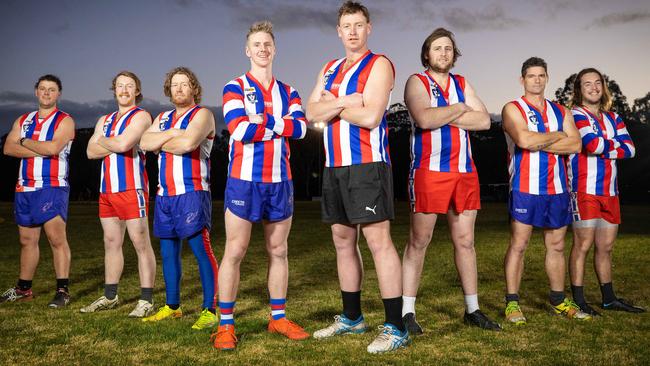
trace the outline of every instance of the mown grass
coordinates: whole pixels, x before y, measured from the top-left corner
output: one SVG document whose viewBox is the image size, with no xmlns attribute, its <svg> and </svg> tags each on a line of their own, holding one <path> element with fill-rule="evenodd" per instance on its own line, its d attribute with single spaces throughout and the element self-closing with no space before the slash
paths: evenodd
<svg viewBox="0 0 650 366">
<path fill-rule="evenodd" d="M 493 333 L 462 325 L 463 302 L 460 286 L 453 262 L 452 248 L 444 217 L 440 220 L 429 249 L 417 304 L 418 318 L 427 333 L 414 339 L 413 345 L 406 350 L 384 355 L 368 355 L 365 349 L 377 332 L 320 341 L 292 342 L 267 332 L 266 258 L 260 227 L 256 228 L 248 254 L 242 267 L 242 277 L 236 311 L 237 331 L 240 341 L 238 349 L 230 353 L 216 351 L 211 347 L 208 330 L 201 332 L 190 329 L 200 310 L 201 292 L 197 266 L 189 248 L 184 248 L 183 261 L 182 306 L 185 314 L 182 319 L 145 324 L 126 317 L 139 295 L 136 255 L 129 242 L 125 246 L 125 269 L 119 289 L 123 302 L 117 309 L 93 314 L 80 314 L 78 310 L 102 294 L 103 272 L 102 233 L 95 204 L 71 203 L 68 234 L 73 256 L 71 287 L 73 302 L 65 310 L 50 310 L 45 306 L 53 294 L 53 272 L 50 249 L 43 237 L 41 244 L 41 260 L 34 282 L 35 300 L 28 303 L 0 305 L 0 364 L 162 364 L 166 365 L 205 364 L 491 364 L 559 365 L 564 364 L 650 364 L 649 334 L 649 313 L 638 315 L 609 312 L 592 322 L 578 323 L 551 315 L 547 303 L 547 281 L 543 264 L 543 247 L 540 233 L 535 233 L 527 254 L 521 293 L 523 309 L 530 321 L 526 327 L 506 326 L 505 332 Z M 324 326 L 341 310 L 334 251 L 328 227 L 321 223 L 318 202 L 297 202 L 290 240 L 290 279 L 287 315 L 311 332 Z M 650 273 L 649 236 L 650 209 L 642 206 L 623 207 L 624 221 L 615 249 L 614 264 L 615 285 L 619 294 L 641 305 L 650 305 L 650 290 L 647 285 Z M 479 215 L 476 231 L 479 277 L 479 298 L 483 311 L 502 322 L 504 284 L 502 262 L 509 235 L 505 204 L 485 204 Z M 9 203 L 0 204 L 0 285 L 3 289 L 14 285 L 18 271 L 19 243 Z M 384 320 L 373 263 L 363 240 L 361 245 L 366 271 L 362 304 L 367 321 L 374 327 Z M 399 202 L 392 232 L 397 248 L 402 252 L 408 233 L 408 205 Z M 218 260 L 223 252 L 224 234 L 221 202 L 214 202 L 213 247 Z M 595 303 L 600 297 L 592 268 L 587 270 L 586 296 Z M 159 259 L 155 300 L 159 306 L 164 302 L 164 287 Z M 158 255 L 158 242 L 153 243 Z"/>
</svg>

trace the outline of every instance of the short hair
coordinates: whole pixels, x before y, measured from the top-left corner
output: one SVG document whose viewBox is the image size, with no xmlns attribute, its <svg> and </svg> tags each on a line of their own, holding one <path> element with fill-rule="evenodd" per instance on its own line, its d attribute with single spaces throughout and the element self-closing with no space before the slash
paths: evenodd
<svg viewBox="0 0 650 366">
<path fill-rule="evenodd" d="M 533 67 L 542 67 L 546 73 L 547 75 L 548 73 L 547 68 L 547 64 L 542 58 L 536 57 L 530 57 L 522 64 L 521 73 L 521 77 L 525 77 L 528 68 Z"/>
<path fill-rule="evenodd" d="M 168 72 L 166 76 L 163 89 L 164 89 L 164 95 L 168 97 L 172 100 L 171 87 L 171 81 L 174 75 L 179 74 L 186 75 L 189 79 L 192 88 L 194 92 L 194 100 L 196 104 L 200 104 L 201 101 L 202 89 L 197 77 L 189 68 L 181 66 L 182 67 L 177 67 Z"/>
<path fill-rule="evenodd" d="M 351 14 L 362 13 L 366 19 L 367 22 L 370 23 L 370 17 L 368 9 L 365 6 L 358 2 L 352 1 L 345 1 L 341 6 L 338 11 L 338 15 L 337 24 L 339 23 L 342 16 Z"/>
<path fill-rule="evenodd" d="M 573 89 L 572 98 L 570 102 L 571 107 L 575 106 L 579 106 L 583 105 L 583 97 L 581 89 L 581 79 L 585 74 L 592 73 L 596 73 L 599 77 L 602 85 L 603 91 L 602 95 L 600 99 L 600 109 L 604 111 L 609 111 L 612 105 L 612 97 L 610 92 L 606 81 L 602 73 L 596 69 L 589 67 L 581 70 L 577 75 L 574 80 L 573 85 Z"/>
<path fill-rule="evenodd" d="M 62 90 L 62 83 L 59 77 L 56 76 L 52 74 L 47 74 L 40 77 L 39 78 L 35 84 L 34 89 L 38 89 L 39 84 L 43 81 L 48 81 L 56 83 L 60 93 Z"/>
<path fill-rule="evenodd" d="M 259 21 L 252 24 L 246 36 L 246 40 L 248 41 L 251 35 L 255 33 L 262 32 L 267 33 L 270 35 L 274 42 L 275 42 L 275 40 L 273 32 L 273 25 L 270 21 L 266 20 L 262 21 Z"/>
<path fill-rule="evenodd" d="M 110 89 L 114 94 L 116 87 L 116 82 L 119 76 L 123 76 L 128 77 L 134 80 L 136 85 L 136 89 L 139 94 L 136 97 L 136 101 L 135 99 L 136 104 L 138 104 L 142 102 L 143 98 L 141 87 L 141 82 L 137 75 L 132 72 L 127 70 L 122 70 L 124 71 L 120 71 L 113 79 Z"/>
<path fill-rule="evenodd" d="M 450 39 L 452 43 L 454 50 L 454 55 L 451 66 L 453 68 L 458 57 L 462 55 L 459 49 L 457 48 L 455 39 L 454 34 L 450 31 L 441 27 L 434 30 L 425 40 L 422 46 L 421 53 L 420 57 L 422 65 L 426 68 L 430 67 L 429 61 L 427 58 L 430 47 L 432 43 L 436 40 L 440 38 L 446 37 Z"/>
</svg>

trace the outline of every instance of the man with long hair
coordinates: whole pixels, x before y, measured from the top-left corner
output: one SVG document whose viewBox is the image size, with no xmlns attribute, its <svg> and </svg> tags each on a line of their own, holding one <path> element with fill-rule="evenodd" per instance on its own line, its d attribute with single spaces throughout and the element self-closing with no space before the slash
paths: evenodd
<svg viewBox="0 0 650 366">
<path fill-rule="evenodd" d="M 420 60 L 426 71 L 410 76 L 406 85 L 404 99 L 412 120 L 411 147 L 411 167 L 409 181 L 409 191 L 411 207 L 409 240 L 404 253 L 403 264 L 403 318 L 410 334 L 421 334 L 422 330 L 415 318 L 415 302 L 427 247 L 430 241 L 439 214 L 446 214 L 450 230 L 455 253 L 454 257 L 465 300 L 464 322 L 468 324 L 491 330 L 501 330 L 500 325 L 489 319 L 478 307 L 478 278 L 474 240 L 474 226 L 480 203 L 480 189 L 477 171 L 473 161 L 468 131 L 490 129 L 490 118 L 486 108 L 470 83 L 462 75 L 449 73 L 461 53 L 457 48 L 453 33 L 443 28 L 438 28 L 427 37 L 422 45 Z"/>
<path fill-rule="evenodd" d="M 409 344 L 409 336 L 401 318 L 402 298 L 401 264 L 390 235 L 390 221 L 394 218 L 392 177 L 388 147 L 388 132 L 386 114 L 395 77 L 393 64 L 384 56 L 371 53 L 367 44 L 372 26 L 367 8 L 357 2 L 347 1 L 339 8 L 337 30 L 345 50 L 345 57 L 328 62 L 319 73 L 307 107 L 307 117 L 310 122 L 326 122 L 323 135 L 326 159 L 323 175 L 322 206 L 322 220 L 330 225 L 337 258 L 337 267 L 343 304 L 343 314 L 336 316 L 333 324 L 314 333 L 315 338 L 325 338 L 337 335 L 366 332 L 367 327 L 361 312 L 361 288 L 363 268 L 358 245 L 358 233 L 363 234 L 371 251 L 376 268 L 380 291 L 385 311 L 385 321 L 378 336 L 366 349 L 371 353 L 393 351 Z"/>
<path fill-rule="evenodd" d="M 17 285 L 5 291 L 0 297 L 0 302 L 26 301 L 33 299 L 32 282 L 39 260 L 39 241 L 42 228 L 51 246 L 56 277 L 56 289 L 54 299 L 47 305 L 52 308 L 62 308 L 70 302 L 69 285 L 69 276 L 71 255 L 66 233 L 69 194 L 68 175 L 68 158 L 75 131 L 74 121 L 68 114 L 58 109 L 57 104 L 62 92 L 62 83 L 58 77 L 49 74 L 40 77 L 35 85 L 35 95 L 38 100 L 38 110 L 24 114 L 15 120 L 4 144 L 4 154 L 21 159 L 15 195 L 14 209 L 15 219 L 18 226 L 21 247 L 20 264 L 20 273 Z"/>
<path fill-rule="evenodd" d="M 143 98 L 140 79 L 131 71 L 121 71 L 113 78 L 111 90 L 118 105 L 118 110 L 99 118 L 87 147 L 87 155 L 89 159 L 102 159 L 100 183 L 99 215 L 104 234 L 105 264 L 105 274 L 104 295 L 81 309 L 82 314 L 113 308 L 119 304 L 118 285 L 124 266 L 124 259 L 122 249 L 126 230 L 137 253 L 141 288 L 140 299 L 129 316 L 141 318 L 150 315 L 153 311 L 153 291 L 156 269 L 156 261 L 150 240 L 148 222 L 148 179 L 145 167 L 146 159 L 144 153 L 139 146 L 139 142 L 144 132 L 150 127 L 152 122 L 150 114 L 138 106 Z"/>
<path fill-rule="evenodd" d="M 157 313 L 143 319 L 143 321 L 158 321 L 168 318 L 178 318 L 182 316 L 180 305 L 181 257 L 182 241 L 186 239 L 197 260 L 203 291 L 202 311 L 198 319 L 193 325 L 192 329 L 203 329 L 212 328 L 216 323 L 216 303 L 215 296 L 218 266 L 211 247 L 209 231 L 211 227 L 210 156 L 215 132 L 215 122 L 213 114 L 206 108 L 200 106 L 202 88 L 195 74 L 187 67 L 178 67 L 171 70 L 166 76 L 164 84 L 164 94 L 169 97 L 175 108 L 159 114 L 141 139 L 141 149 L 158 153 L 159 178 L 158 190 L 155 203 L 154 224 L 154 235 L 160 238 L 160 242 L 163 272 L 166 288 L 166 305 L 160 308 Z"/>
<path fill-rule="evenodd" d="M 550 287 L 549 301 L 554 312 L 572 319 L 589 320 L 591 316 L 585 313 L 572 301 L 565 296 L 564 283 L 566 268 L 564 254 L 564 241 L 567 225 L 571 222 L 569 189 L 568 189 L 564 156 L 579 152 L 581 147 L 580 135 L 575 126 L 572 115 L 565 107 L 545 99 L 544 93 L 548 80 L 547 64 L 542 58 L 531 57 L 522 64 L 520 81 L 524 89 L 524 96 L 505 105 L 502 112 L 503 123 L 508 147 L 510 183 L 509 212 L 511 217 L 511 240 L 504 259 L 506 283 L 506 304 L 505 315 L 508 322 L 517 325 L 525 325 L 526 319 L 519 305 L 519 290 L 524 267 L 524 254 L 534 227 L 543 229 L 544 244 L 546 248 L 545 265 Z"/>
<path fill-rule="evenodd" d="M 594 243 L 594 267 L 600 286 L 602 297 L 601 307 L 605 310 L 616 310 L 639 313 L 645 310 L 632 305 L 616 296 L 612 284 L 612 251 L 621 219 L 618 193 L 616 160 L 630 158 L 635 156 L 635 147 L 621 117 L 611 110 L 612 98 L 602 74 L 594 68 L 585 68 L 578 73 L 573 84 L 572 113 L 581 136 L 583 149 L 578 153 L 570 156 L 568 166 L 568 172 L 572 197 L 573 221 L 573 245 L 569 261 L 571 285 L 574 300 L 584 312 L 593 315 L 601 315 L 587 304 L 584 294 L 584 272 L 586 256 Z"/>
<path fill-rule="evenodd" d="M 306 135 L 306 123 L 299 94 L 290 86 L 274 78 L 272 68 L 276 50 L 272 24 L 267 21 L 254 23 L 247 34 L 245 52 L 250 61 L 250 69 L 247 73 L 232 80 L 225 85 L 223 92 L 223 111 L 225 122 L 230 133 L 228 175 L 224 199 L 226 243 L 219 273 L 220 282 L 219 297 L 220 323 L 214 338 L 214 348 L 230 351 L 236 347 L 237 341 L 234 324 L 234 308 L 240 277 L 240 266 L 249 245 L 253 223 L 262 222 L 268 256 L 268 286 L 270 309 L 268 330 L 273 333 L 279 333 L 293 340 L 301 340 L 309 337 L 302 327 L 287 319 L 285 314 L 288 280 L 288 238 L 293 216 L 293 184 L 291 179 L 289 138 L 300 139 Z"/>
</svg>

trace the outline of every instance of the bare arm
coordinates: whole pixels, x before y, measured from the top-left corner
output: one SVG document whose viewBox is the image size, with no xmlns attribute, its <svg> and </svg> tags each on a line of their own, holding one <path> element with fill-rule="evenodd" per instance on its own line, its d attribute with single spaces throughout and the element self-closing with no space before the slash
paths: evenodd
<svg viewBox="0 0 650 366">
<path fill-rule="evenodd" d="M 563 130 L 566 136 L 541 150 L 555 154 L 566 155 L 580 152 L 582 145 L 580 134 L 575 125 L 572 113 L 564 107 L 564 113 Z"/>
<path fill-rule="evenodd" d="M 171 128 L 164 131 L 160 131 L 159 124 L 160 114 L 143 135 L 140 141 L 140 148 L 145 151 L 150 151 L 156 153 L 160 151 L 162 146 L 168 141 L 183 132 L 179 131 L 181 130 Z"/>
<path fill-rule="evenodd" d="M 419 128 L 426 129 L 436 129 L 441 127 L 460 117 L 468 111 L 469 107 L 463 103 L 459 103 L 443 107 L 431 107 L 431 103 L 427 88 L 417 75 L 412 75 L 407 81 L 404 98 L 405 102 L 410 114 Z"/>
<path fill-rule="evenodd" d="M 21 117 L 20 117 L 14 121 L 12 128 L 6 138 L 3 151 L 5 155 L 20 158 L 27 158 L 41 156 L 43 156 L 25 147 L 21 146 L 19 142 L 21 138 L 20 129 L 20 121 Z"/>
<path fill-rule="evenodd" d="M 28 139 L 23 140 L 23 147 L 24 147 L 42 156 L 53 156 L 58 155 L 65 146 L 74 138 L 75 128 L 74 122 L 72 118 L 68 116 L 63 119 L 56 130 L 51 141 L 39 141 Z"/>
<path fill-rule="evenodd" d="M 394 76 L 392 67 L 389 60 L 382 56 L 376 60 L 371 70 L 363 92 L 363 106 L 357 107 L 347 107 L 342 110 L 340 114 L 341 118 L 359 127 L 370 129 L 377 127 L 381 122 L 389 102 L 390 93 L 394 83 Z"/>
<path fill-rule="evenodd" d="M 503 128 L 518 147 L 532 151 L 540 151 L 563 138 L 567 135 L 562 132 L 539 133 L 528 130 L 526 122 L 515 105 L 513 103 L 509 103 L 504 106 L 502 112 Z"/>
<path fill-rule="evenodd" d="M 449 124 L 469 131 L 477 131 L 489 129 L 491 124 L 490 117 L 484 104 L 478 96 L 473 87 L 465 80 L 465 104 L 471 109 L 464 113 Z"/>
<path fill-rule="evenodd" d="M 124 130 L 122 134 L 109 138 L 102 136 L 98 138 L 97 143 L 104 148 L 112 152 L 121 153 L 129 150 L 135 146 L 140 140 L 144 132 L 150 127 L 152 122 L 149 113 L 143 111 L 139 111 L 133 116 L 131 122 Z"/>
<path fill-rule="evenodd" d="M 182 132 L 179 135 L 174 137 L 163 144 L 160 150 L 170 153 L 178 155 L 184 154 L 195 150 L 206 138 L 214 136 L 215 122 L 213 114 L 207 108 L 203 108 L 197 112 L 193 120 L 185 130 L 179 130 Z"/>
<path fill-rule="evenodd" d="M 363 103 L 361 95 L 356 93 L 351 95 L 336 97 L 324 88 L 324 80 L 323 75 L 325 71 L 325 67 L 322 68 L 317 77 L 316 84 L 308 100 L 306 111 L 306 117 L 308 121 L 312 123 L 317 122 L 328 122 L 338 116 L 344 108 L 359 106 Z"/>
<path fill-rule="evenodd" d="M 103 128 L 106 116 L 101 116 L 97 122 L 95 127 L 94 132 L 89 141 L 87 147 L 87 157 L 90 159 L 100 159 L 112 153 L 111 152 L 97 143 L 98 139 L 103 136 Z"/>
</svg>

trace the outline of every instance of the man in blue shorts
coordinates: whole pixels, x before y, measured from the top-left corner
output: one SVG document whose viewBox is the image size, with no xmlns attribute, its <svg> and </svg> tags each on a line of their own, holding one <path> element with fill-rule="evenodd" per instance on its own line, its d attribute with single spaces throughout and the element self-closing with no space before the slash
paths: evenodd
<svg viewBox="0 0 650 366">
<path fill-rule="evenodd" d="M 142 319 L 145 321 L 158 321 L 169 317 L 178 318 L 182 316 L 180 305 L 181 256 L 182 242 L 186 238 L 197 260 L 203 291 L 203 309 L 199 318 L 191 328 L 202 329 L 210 328 L 216 324 L 216 311 L 215 296 L 218 266 L 211 247 L 209 231 L 211 226 L 210 165 L 209 159 L 215 132 L 214 116 L 209 110 L 198 105 L 201 99 L 201 85 L 193 72 L 186 67 L 178 67 L 168 72 L 164 85 L 164 91 L 176 108 L 160 114 L 142 137 L 140 145 L 143 150 L 158 152 L 159 184 L 155 205 L 154 222 L 154 235 L 160 238 L 163 275 L 166 286 L 166 305 L 160 308 L 156 314 Z"/>
<path fill-rule="evenodd" d="M 214 336 L 214 347 L 221 350 L 231 350 L 236 348 L 237 339 L 235 335 L 233 311 L 240 278 L 240 266 L 249 244 L 253 223 L 263 222 L 267 253 L 269 257 L 268 286 L 270 301 L 269 332 L 281 334 L 292 340 L 301 340 L 309 337 L 302 327 L 287 319 L 285 313 L 288 276 L 287 241 L 292 222 L 293 208 L 293 187 L 289 159 L 289 138 L 302 139 L 306 132 L 306 123 L 299 95 L 292 87 L 273 78 L 272 67 L 275 51 L 275 41 L 270 21 L 254 23 L 248 32 L 245 52 L 251 63 L 250 71 L 226 84 L 223 93 L 223 111 L 226 124 L 230 133 L 229 154 L 230 158 L 224 203 L 225 209 L 226 244 L 219 274 L 220 281 L 219 292 L 220 324 Z"/>
<path fill-rule="evenodd" d="M 39 259 L 39 241 L 42 227 L 52 248 L 57 283 L 55 296 L 48 306 L 52 308 L 66 307 L 70 300 L 69 290 L 70 250 L 66 235 L 69 188 L 67 179 L 68 173 L 68 157 L 75 130 L 73 119 L 65 112 L 58 110 L 57 104 L 62 88 L 60 79 L 52 74 L 40 77 L 35 86 L 35 94 L 38 99 L 39 107 L 37 111 L 27 113 L 16 119 L 5 141 L 4 154 L 21 159 L 15 197 L 14 210 L 16 222 L 18 226 L 21 246 L 20 267 L 20 276 L 16 287 L 6 290 L 0 297 L 0 303 L 29 300 L 33 299 L 32 282 Z"/>
<path fill-rule="evenodd" d="M 505 257 L 505 273 L 507 290 L 505 316 L 510 323 L 521 325 L 527 323 L 519 304 L 519 291 L 524 263 L 524 254 L 534 227 L 542 228 L 546 250 L 545 264 L 550 286 L 549 300 L 554 312 L 572 319 L 587 320 L 592 317 L 585 313 L 572 301 L 564 296 L 564 283 L 566 268 L 564 253 L 564 241 L 567 225 L 571 223 L 570 200 L 564 159 L 566 155 L 579 152 L 581 148 L 581 139 L 571 114 L 565 107 L 545 99 L 544 92 L 548 79 L 546 62 L 537 56 L 524 61 L 521 71 L 521 82 L 524 87 L 524 96 L 505 105 L 502 112 L 503 124 L 508 145 L 510 184 L 509 210 L 511 217 L 511 241 Z"/>
</svg>

